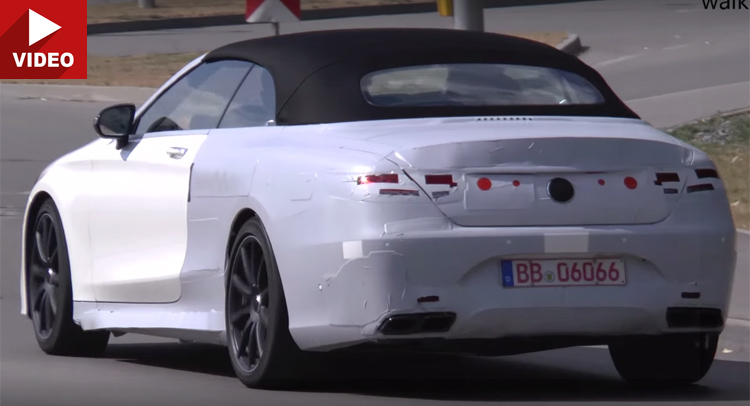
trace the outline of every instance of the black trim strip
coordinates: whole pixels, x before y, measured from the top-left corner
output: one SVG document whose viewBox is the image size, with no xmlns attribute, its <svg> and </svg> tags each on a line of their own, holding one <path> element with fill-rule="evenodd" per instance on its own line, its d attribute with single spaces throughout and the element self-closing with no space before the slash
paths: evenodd
<svg viewBox="0 0 750 406">
<path fill-rule="evenodd" d="M 688 186 L 687 191 L 687 193 L 690 193 L 704 191 L 710 191 L 714 190 L 714 188 L 712 184 L 697 184 L 699 185 Z"/>
<path fill-rule="evenodd" d="M 192 177 L 193 171 L 194 163 L 191 163 L 189 170 L 189 180 L 188 189 L 187 202 L 190 202 L 191 200 Z"/>
<path fill-rule="evenodd" d="M 679 174 L 675 173 L 656 173 L 656 178 L 655 185 L 660 185 L 665 182 L 680 182 Z"/>
</svg>

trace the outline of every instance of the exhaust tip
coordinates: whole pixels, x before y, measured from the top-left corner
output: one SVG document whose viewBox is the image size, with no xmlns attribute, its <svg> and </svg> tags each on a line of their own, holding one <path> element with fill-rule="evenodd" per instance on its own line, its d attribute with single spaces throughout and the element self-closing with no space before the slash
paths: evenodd
<svg viewBox="0 0 750 406">
<path fill-rule="evenodd" d="M 722 313 L 720 309 L 708 308 L 676 307 L 669 307 L 666 316 L 669 328 L 717 328 L 723 326 L 724 322 Z"/>
<path fill-rule="evenodd" d="M 449 331 L 455 321 L 456 317 L 455 313 L 447 312 L 439 313 L 420 313 L 395 315 L 387 318 L 378 326 L 378 331 L 385 335 L 404 335 L 422 333 L 436 333 Z"/>
</svg>

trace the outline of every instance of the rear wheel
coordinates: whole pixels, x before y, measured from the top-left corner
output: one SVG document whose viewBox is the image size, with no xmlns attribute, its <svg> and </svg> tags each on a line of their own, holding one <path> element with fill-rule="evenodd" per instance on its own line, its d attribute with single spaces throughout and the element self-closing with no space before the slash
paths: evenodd
<svg viewBox="0 0 750 406">
<path fill-rule="evenodd" d="M 718 334 L 685 334 L 643 338 L 639 338 L 611 344 L 609 346 L 610 353 L 615 366 L 622 378 L 632 384 L 645 386 L 688 385 L 701 380 L 708 372 L 713 362 L 718 344 Z"/>
<path fill-rule="evenodd" d="M 289 332 L 287 309 L 283 289 L 272 249 L 262 224 L 257 218 L 252 218 L 244 223 L 237 235 L 229 259 L 227 271 L 228 275 L 226 302 L 226 320 L 227 338 L 231 362 L 237 376 L 243 384 L 249 387 L 260 388 L 279 387 L 290 382 L 294 378 L 293 374 L 301 361 L 302 353 L 294 342 Z"/>
<path fill-rule="evenodd" d="M 73 302 L 70 266 L 65 235 L 57 208 L 51 200 L 46 200 L 37 213 L 29 240 L 26 263 L 27 271 L 27 292 L 35 336 L 41 349 L 50 355 L 98 356 L 106 349 L 110 333 L 107 331 L 83 331 L 73 320 Z"/>
</svg>

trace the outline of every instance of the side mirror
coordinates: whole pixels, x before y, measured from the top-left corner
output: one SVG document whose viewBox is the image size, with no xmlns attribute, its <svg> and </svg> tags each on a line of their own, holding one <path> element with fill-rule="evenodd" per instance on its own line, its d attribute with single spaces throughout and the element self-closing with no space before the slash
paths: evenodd
<svg viewBox="0 0 750 406">
<path fill-rule="evenodd" d="M 100 137 L 107 139 L 116 139 L 119 141 L 127 141 L 128 136 L 132 130 L 136 108 L 134 104 L 120 104 L 105 108 L 95 117 L 93 125 L 96 132 Z"/>
</svg>

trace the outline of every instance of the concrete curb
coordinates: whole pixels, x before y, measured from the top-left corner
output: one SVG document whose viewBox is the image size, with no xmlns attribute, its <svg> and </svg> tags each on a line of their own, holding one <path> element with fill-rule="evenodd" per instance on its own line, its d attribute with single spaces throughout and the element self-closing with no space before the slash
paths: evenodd
<svg viewBox="0 0 750 406">
<path fill-rule="evenodd" d="M 10 84 L 2 83 L 0 86 L 0 93 L 16 99 L 39 99 L 55 101 L 100 102 L 118 103 L 123 102 L 130 102 L 138 104 L 142 103 L 157 90 L 153 88 L 135 87 L 103 86 L 88 86 L 45 84 Z"/>
<path fill-rule="evenodd" d="M 129 21 L 90 24 L 86 27 L 88 35 L 171 29 L 178 29 L 247 24 L 243 15 L 221 15 L 217 16 L 211 16 Z M 424 3 L 350 7 L 325 9 L 302 10 L 301 20 L 313 20 L 386 15 L 423 13 L 436 12 L 438 8 L 435 1 Z M 484 0 L 486 8 L 496 8 L 545 5 L 601 0 Z"/>
<path fill-rule="evenodd" d="M 580 54 L 583 48 L 579 35 L 569 33 L 567 37 L 561 43 L 557 45 L 557 49 L 572 55 L 577 56 Z"/>
</svg>

